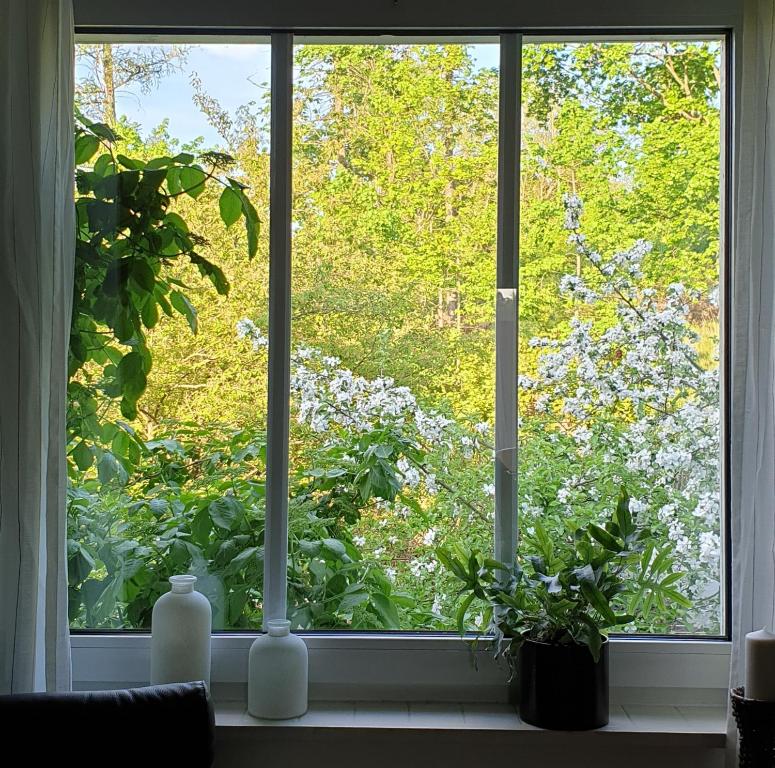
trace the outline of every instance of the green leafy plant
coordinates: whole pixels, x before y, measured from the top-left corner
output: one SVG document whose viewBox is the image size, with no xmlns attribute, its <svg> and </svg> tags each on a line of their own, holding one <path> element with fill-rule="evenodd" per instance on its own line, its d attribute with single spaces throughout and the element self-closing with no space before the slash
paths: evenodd
<svg viewBox="0 0 775 768">
<path fill-rule="evenodd" d="M 463 598 L 457 613 L 458 628 L 463 634 L 466 614 L 475 600 L 486 601 L 491 633 L 495 635 L 498 652 L 505 651 L 513 661 L 522 642 L 528 640 L 557 645 L 577 644 L 587 646 L 594 659 L 599 660 L 601 647 L 611 629 L 627 625 L 656 606 L 665 611 L 667 600 L 687 607 L 689 601 L 674 587 L 684 574 L 674 569 L 669 546 L 658 546 L 649 529 L 638 525 L 630 510 L 630 499 L 623 488 L 611 519 L 602 527 L 592 522 L 569 532 L 564 538 L 550 537 L 540 523 L 536 523 L 531 541 L 536 553 L 519 558 L 512 568 L 475 552 L 454 551 L 442 547 L 437 550 L 438 558 L 463 584 L 460 593 Z"/>
<path fill-rule="evenodd" d="M 163 316 L 183 315 L 193 333 L 198 331 L 197 311 L 188 295 L 180 266 L 191 265 L 223 296 L 229 292 L 229 283 L 222 269 L 201 254 L 207 239 L 192 231 L 175 207 L 176 199 L 185 196 L 195 199 L 219 187 L 219 215 L 226 228 L 244 218 L 249 258 L 257 251 L 259 219 L 241 181 L 224 174 L 235 163 L 231 156 L 217 152 L 203 153 L 198 159 L 186 152 L 144 160 L 129 157 L 117 150 L 121 138 L 105 123 L 93 123 L 78 113 L 75 133 L 76 241 L 73 316 L 69 346 L 68 429 L 70 468 L 86 471 L 96 463 L 100 478 L 126 477 L 144 449 L 128 422 L 137 417 L 137 404 L 146 389 L 153 360 L 146 333 L 157 326 Z M 122 419 L 111 418 L 110 404 L 117 401 Z"/>
<path fill-rule="evenodd" d="M 168 577 L 184 571 L 198 576 L 198 587 L 212 602 L 214 628 L 249 628 L 261 625 L 265 519 L 265 434 L 260 428 L 221 429 L 179 423 L 166 425 L 166 434 L 144 444 L 143 460 L 128 482 L 85 479 L 68 491 L 69 534 L 68 547 L 70 625 L 93 628 L 149 627 L 154 602 L 169 589 Z M 400 628 L 398 607 L 413 608 L 411 596 L 397 592 L 383 570 L 360 554 L 338 504 L 330 504 L 332 488 L 325 492 L 305 479 L 292 486 L 289 514 L 288 614 L 295 627 Z M 341 477 L 337 494 L 347 499 L 361 492 L 358 479 Z M 357 458 L 367 462 L 368 445 Z"/>
</svg>

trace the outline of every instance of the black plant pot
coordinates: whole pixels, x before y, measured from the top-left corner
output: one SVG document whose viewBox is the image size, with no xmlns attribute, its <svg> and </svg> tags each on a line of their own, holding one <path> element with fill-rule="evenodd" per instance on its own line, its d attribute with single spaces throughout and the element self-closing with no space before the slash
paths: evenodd
<svg viewBox="0 0 775 768">
<path fill-rule="evenodd" d="M 598 662 L 594 661 L 588 647 L 580 645 L 555 645 L 526 640 L 520 647 L 516 679 L 519 713 L 523 721 L 542 728 L 556 730 L 588 730 L 605 726 L 609 721 L 609 647 L 607 641 L 603 644 Z"/>
</svg>

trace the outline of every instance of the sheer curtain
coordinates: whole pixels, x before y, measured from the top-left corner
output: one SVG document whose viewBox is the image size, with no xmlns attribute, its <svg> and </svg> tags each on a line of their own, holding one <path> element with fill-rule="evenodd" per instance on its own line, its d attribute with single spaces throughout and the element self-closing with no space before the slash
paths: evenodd
<svg viewBox="0 0 775 768">
<path fill-rule="evenodd" d="M 775 40 L 775 0 L 750 0 L 746 1 L 741 58 L 741 79 L 737 119 L 737 182 L 735 197 L 732 327 L 732 432 L 731 496 L 733 576 L 732 608 L 733 628 L 732 687 L 742 684 L 744 676 L 744 634 L 763 627 L 772 630 L 775 619 L 775 194 L 775 71 L 773 59 Z M 734 765 L 734 739 L 730 739 L 729 765 Z M 735 735 L 734 723 L 730 722 L 730 735 Z"/>
<path fill-rule="evenodd" d="M 66 689 L 71 684 L 67 611 L 65 422 L 68 342 L 72 301 L 74 245 L 73 187 L 73 24 L 71 0 L 0 0 L 0 681 L 0 693 Z"/>
</svg>

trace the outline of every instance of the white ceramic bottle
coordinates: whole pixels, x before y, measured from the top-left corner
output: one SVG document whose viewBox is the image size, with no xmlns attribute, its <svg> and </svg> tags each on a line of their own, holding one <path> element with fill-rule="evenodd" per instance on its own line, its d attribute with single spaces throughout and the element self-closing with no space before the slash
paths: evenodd
<svg viewBox="0 0 775 768">
<path fill-rule="evenodd" d="M 251 646 L 249 657 L 248 700 L 248 712 L 255 717 L 270 719 L 286 719 L 300 716 L 306 712 L 308 704 L 308 651 L 303 639 L 290 633 L 290 622 L 286 620 L 268 620 L 267 633 L 258 637 Z"/>
<path fill-rule="evenodd" d="M 197 580 L 193 575 L 177 575 L 169 578 L 171 590 L 156 601 L 152 614 L 151 661 L 150 681 L 152 685 L 167 683 L 203 680 L 209 687 L 210 677 L 210 642 L 212 622 L 211 606 L 207 598 L 193 589 Z"/>
</svg>

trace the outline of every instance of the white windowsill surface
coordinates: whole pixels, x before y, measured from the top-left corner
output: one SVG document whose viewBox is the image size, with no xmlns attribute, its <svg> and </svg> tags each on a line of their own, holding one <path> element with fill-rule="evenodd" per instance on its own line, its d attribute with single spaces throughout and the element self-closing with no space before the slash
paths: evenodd
<svg viewBox="0 0 775 768">
<path fill-rule="evenodd" d="M 602 737 L 610 746 L 619 743 L 628 745 L 687 747 L 710 749 L 724 747 L 726 740 L 726 709 L 718 706 L 655 706 L 612 703 L 609 726 L 594 731 L 564 732 L 542 730 L 521 722 L 513 707 L 506 704 L 489 703 L 347 702 L 313 701 L 305 716 L 283 721 L 257 719 L 248 714 L 243 702 L 227 702 L 216 704 L 216 727 L 219 733 L 226 735 L 239 731 L 259 739 L 264 735 L 269 738 L 286 729 L 301 729 L 297 736 L 317 734 L 321 731 L 370 731 L 374 729 L 444 732 L 497 732 L 515 743 L 534 743 L 549 738 L 555 745 L 559 739 L 576 745 L 593 739 L 598 744 Z"/>
<path fill-rule="evenodd" d="M 314 702 L 443 702 L 502 703 L 506 702 L 508 670 L 494 662 L 484 643 L 473 653 L 470 644 L 453 637 L 389 636 L 305 635 L 310 657 L 310 700 Z M 611 641 L 610 679 L 613 703 L 648 705 L 726 707 L 729 677 L 729 643 L 709 641 L 667 641 L 640 639 L 616 640 Z M 78 690 L 148 686 L 150 666 L 150 636 L 146 634 L 76 635 L 72 636 L 73 686 Z M 212 680 L 215 702 L 245 702 L 248 671 L 248 651 L 256 635 L 215 635 L 212 640 Z"/>
</svg>

